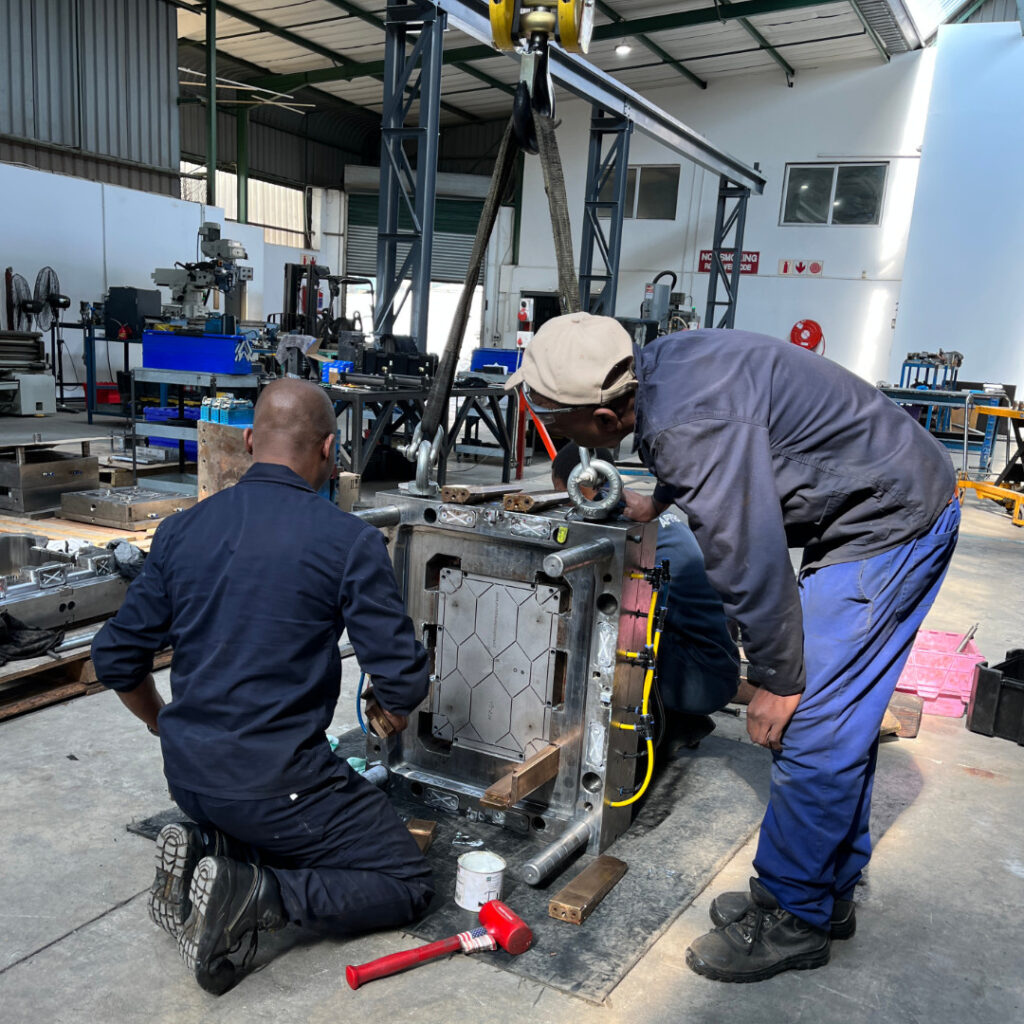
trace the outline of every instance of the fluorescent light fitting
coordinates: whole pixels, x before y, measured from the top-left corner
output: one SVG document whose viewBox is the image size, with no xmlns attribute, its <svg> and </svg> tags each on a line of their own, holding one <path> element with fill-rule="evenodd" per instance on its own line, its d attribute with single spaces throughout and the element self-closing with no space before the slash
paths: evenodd
<svg viewBox="0 0 1024 1024">
<path fill-rule="evenodd" d="M 618 44 L 615 48 L 615 54 L 621 57 L 624 57 L 631 53 L 632 47 L 628 42 L 624 41 Z"/>
</svg>

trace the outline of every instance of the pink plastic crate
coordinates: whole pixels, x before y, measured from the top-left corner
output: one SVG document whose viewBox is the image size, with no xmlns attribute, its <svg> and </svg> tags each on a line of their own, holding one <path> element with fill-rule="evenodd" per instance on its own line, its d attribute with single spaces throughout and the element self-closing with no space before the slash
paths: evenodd
<svg viewBox="0 0 1024 1024">
<path fill-rule="evenodd" d="M 923 713 L 954 717 L 961 717 L 970 699 L 976 663 L 985 660 L 972 639 L 961 653 L 956 650 L 963 638 L 963 634 L 924 630 L 919 630 L 909 657 L 896 687 L 898 691 L 917 694 L 924 700 Z"/>
</svg>

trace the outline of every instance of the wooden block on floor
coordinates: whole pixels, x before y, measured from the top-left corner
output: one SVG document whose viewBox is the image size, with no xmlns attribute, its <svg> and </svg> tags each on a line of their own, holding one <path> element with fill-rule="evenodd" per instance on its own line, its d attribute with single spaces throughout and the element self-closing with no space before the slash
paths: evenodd
<svg viewBox="0 0 1024 1024">
<path fill-rule="evenodd" d="M 549 900 L 549 916 L 573 924 L 582 924 L 623 876 L 627 869 L 627 863 L 608 855 L 602 855 Z"/>
<path fill-rule="evenodd" d="M 920 727 L 924 699 L 914 694 L 895 692 L 889 703 L 887 713 L 891 713 L 898 721 L 898 728 L 896 735 L 902 738 L 912 738 L 917 737 Z"/>
</svg>

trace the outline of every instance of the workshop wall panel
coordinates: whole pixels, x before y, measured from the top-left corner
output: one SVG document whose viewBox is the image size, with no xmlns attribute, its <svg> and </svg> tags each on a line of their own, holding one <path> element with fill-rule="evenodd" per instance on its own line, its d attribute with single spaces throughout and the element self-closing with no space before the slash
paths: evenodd
<svg viewBox="0 0 1024 1024">
<path fill-rule="evenodd" d="M 0 106 L 0 160 L 20 158 L 23 162 L 68 174 L 95 172 L 103 180 L 119 184 L 147 187 L 174 194 L 177 188 L 178 145 L 176 27 L 174 6 L 161 0 L 0 0 Z"/>
<path fill-rule="evenodd" d="M 1024 236 L 1024 209 L 1012 184 L 1007 188 L 1002 183 L 1024 159 L 1024 53 L 1019 22 L 970 24 L 943 27 L 938 32 L 935 73 L 907 251 L 906 266 L 889 377 L 898 380 L 899 364 L 908 352 L 954 349 L 965 354 L 960 379 L 1024 384 L 1024 291 L 1021 287 L 1020 239 Z"/>
</svg>

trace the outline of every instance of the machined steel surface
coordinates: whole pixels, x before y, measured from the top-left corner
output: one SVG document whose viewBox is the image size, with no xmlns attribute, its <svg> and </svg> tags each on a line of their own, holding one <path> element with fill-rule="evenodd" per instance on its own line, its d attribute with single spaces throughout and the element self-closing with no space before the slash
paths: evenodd
<svg viewBox="0 0 1024 1024">
<path fill-rule="evenodd" d="M 150 527 L 163 518 L 193 506 L 197 500 L 196 496 L 183 493 L 175 494 L 142 487 L 125 487 L 107 488 L 64 494 L 61 499 L 61 512 L 66 519 L 128 530 L 142 530 Z"/>
<path fill-rule="evenodd" d="M 637 779 L 637 733 L 610 727 L 641 701 L 643 668 L 616 655 L 618 649 L 634 651 L 643 647 L 651 590 L 646 580 L 631 577 L 655 562 L 656 526 L 626 522 L 587 522 L 567 508 L 536 515 L 509 512 L 499 505 L 455 505 L 398 491 L 378 495 L 392 558 L 410 618 L 431 656 L 431 689 L 406 731 L 385 741 L 370 737 L 368 750 L 392 769 L 392 784 L 432 810 L 488 820 L 549 845 L 570 831 L 569 852 L 589 843 L 592 853 L 603 849 L 628 827 L 633 809 L 608 805 L 634 791 Z M 560 746 L 557 774 L 506 810 L 481 801 L 489 787 L 552 743 Z M 560 552 L 568 556 L 564 562 L 549 560 Z"/>
<path fill-rule="evenodd" d="M 0 535 L 0 609 L 29 625 L 47 628 L 67 627 L 112 615 L 121 605 L 128 583 L 118 572 L 113 554 L 101 548 L 87 547 L 75 554 L 47 550 L 48 538 L 30 534 Z"/>
<path fill-rule="evenodd" d="M 62 493 L 99 487 L 99 470 L 97 457 L 90 455 L 76 455 L 55 451 L 51 448 L 25 445 L 12 447 L 0 453 L 0 510 L 19 513 L 35 511 L 60 506 Z"/>
</svg>

